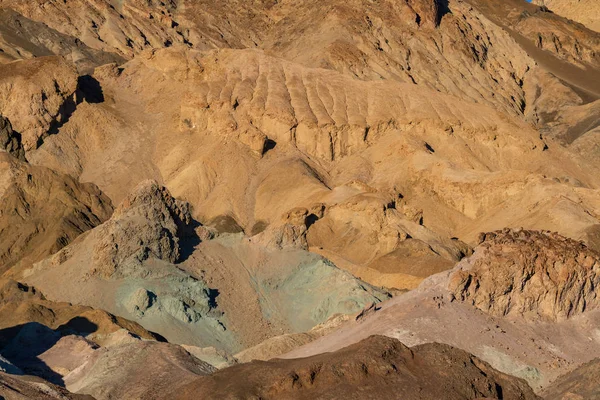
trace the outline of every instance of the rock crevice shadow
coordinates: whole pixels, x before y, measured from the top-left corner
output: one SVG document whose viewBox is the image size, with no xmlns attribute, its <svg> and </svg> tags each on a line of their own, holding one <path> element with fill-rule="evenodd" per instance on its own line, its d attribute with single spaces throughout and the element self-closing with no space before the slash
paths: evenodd
<svg viewBox="0 0 600 400">
<path fill-rule="evenodd" d="M 437 27 L 441 22 L 443 17 L 447 14 L 451 13 L 448 0 L 435 0 L 437 7 L 437 15 L 435 23 Z"/>
</svg>

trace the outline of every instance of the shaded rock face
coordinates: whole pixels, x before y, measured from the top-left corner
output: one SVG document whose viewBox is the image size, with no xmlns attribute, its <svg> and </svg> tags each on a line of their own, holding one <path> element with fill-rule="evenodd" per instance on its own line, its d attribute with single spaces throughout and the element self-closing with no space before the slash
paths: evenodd
<svg viewBox="0 0 600 400">
<path fill-rule="evenodd" d="M 444 13 L 447 8 L 447 0 L 408 0 L 407 3 L 415 13 L 415 21 L 419 27 L 423 26 L 432 27 L 437 27 L 439 24 Z"/>
<path fill-rule="evenodd" d="M 38 148 L 46 137 L 50 134 L 56 133 L 59 127 L 67 121 L 75 106 L 75 101 L 74 97 L 78 82 L 76 68 L 61 57 L 52 56 L 18 61 L 0 66 L 0 108 L 2 115 L 10 120 L 14 129 L 22 135 L 23 148 L 28 151 Z"/>
<path fill-rule="evenodd" d="M 102 345 L 107 341 L 110 335 L 120 330 L 126 330 L 137 337 L 149 340 L 158 340 L 158 336 L 149 332 L 136 323 L 103 311 L 84 306 L 52 301 L 48 299 L 34 287 L 12 280 L 0 279 L 0 348 L 10 341 L 21 329 L 29 324 L 39 325 L 63 334 L 86 334 L 88 338 Z"/>
<path fill-rule="evenodd" d="M 79 305 L 51 301 L 33 287 L 15 281 L 1 279 L 0 284 L 0 398 L 15 399 L 66 399 L 70 397 L 64 387 L 73 392 L 91 394 L 97 399 L 126 398 L 168 398 L 167 393 L 176 388 L 214 370 L 212 366 L 198 359 L 179 346 L 163 342 L 163 338 L 146 330 L 136 323 L 103 311 Z M 37 393 L 21 385 L 21 379 L 29 380 L 34 378 L 36 382 L 30 389 L 38 388 Z M 4 372 L 17 376 L 7 379 Z M 202 356 L 202 349 L 195 349 Z M 60 390 L 52 384 L 60 385 Z"/>
<path fill-rule="evenodd" d="M 174 19 L 173 12 L 177 7 L 175 1 L 136 0 L 124 2 L 114 2 L 105 0 L 95 1 L 82 0 L 66 2 L 59 0 L 52 0 L 42 3 L 43 7 L 37 2 L 23 3 L 19 1 L 8 0 L 1 2 L 3 6 L 10 7 L 31 20 L 42 22 L 62 36 L 77 38 L 90 48 L 129 57 L 143 49 L 160 47 L 188 43 L 186 36 L 189 32 L 181 28 Z"/>
<path fill-rule="evenodd" d="M 105 277 L 111 277 L 118 269 L 134 268 L 149 258 L 154 258 L 176 264 L 181 258 L 181 241 L 187 235 L 193 235 L 192 220 L 188 203 L 174 199 L 165 188 L 159 185 L 154 181 L 144 181 L 121 204 L 116 210 L 112 218 L 101 227 L 100 239 L 94 249 L 94 261 L 98 267 L 97 272 Z"/>
<path fill-rule="evenodd" d="M 507 0 L 500 3 L 491 4 L 484 0 L 467 0 L 471 5 L 485 13 L 493 22 L 504 26 L 520 45 L 527 49 L 531 56 L 539 60 L 539 54 L 531 53 L 531 45 L 544 50 L 563 60 L 578 64 L 582 67 L 591 66 L 598 63 L 599 58 L 598 47 L 600 43 L 600 37 L 594 32 L 579 24 L 573 23 L 554 13 L 545 6 L 538 6 L 518 0 Z M 540 1 L 533 1 L 532 3 L 540 3 Z M 517 32 L 521 37 L 515 36 Z"/>
<path fill-rule="evenodd" d="M 1 116 L 0 117 L 0 149 L 3 149 L 14 156 L 23 161 L 25 161 L 25 152 L 22 146 L 21 139 L 21 135 L 14 131 L 11 124 L 9 120 Z"/>
<path fill-rule="evenodd" d="M 358 343 L 333 353 L 327 353 L 303 359 L 283 360 L 277 359 L 266 362 L 255 362 L 234 366 L 199 379 L 181 389 L 176 398 L 186 399 L 194 395 L 209 399 L 234 398 L 292 399 L 358 398 L 365 399 L 405 399 L 442 398 L 446 399 L 489 398 L 539 399 L 524 381 L 498 372 L 484 362 L 465 352 L 446 345 L 430 344 L 409 348 L 397 340 L 381 336 L 373 336 Z"/>
<path fill-rule="evenodd" d="M 519 316 L 528 319 L 563 320 L 599 306 L 600 302 L 596 289 L 600 283 L 600 256 L 583 244 L 554 233 L 534 231 L 507 229 L 481 235 L 481 243 L 476 249 L 475 254 L 461 263 L 452 273 L 448 288 L 458 300 L 472 303 L 476 307 L 495 316 Z"/>
<path fill-rule="evenodd" d="M 49 300 L 35 288 L 22 283 L 11 280 L 0 279 L 0 370 L 13 374 L 37 376 L 55 384 L 64 385 L 63 377 L 83 364 L 101 346 L 112 346 L 140 341 L 164 340 L 159 336 L 151 333 L 136 323 L 106 312 L 88 307 Z M 0 383 L 0 397 L 5 394 Z"/>
<path fill-rule="evenodd" d="M 594 30 L 600 33 L 600 18 L 598 18 L 600 11 L 600 4 L 595 0 L 534 0 L 531 2 L 547 7 L 552 11 L 565 17 L 581 23 Z"/>
<path fill-rule="evenodd" d="M 115 54 L 92 49 L 79 40 L 58 32 L 42 22 L 33 21 L 10 9 L 0 7 L 0 48 L 4 51 L 0 52 L 0 63 L 51 55 L 61 55 L 73 62 L 80 72 L 89 72 L 96 66 L 123 60 Z"/>
<path fill-rule="evenodd" d="M 9 361 L 5 358 L 1 356 L 0 357 L 0 373 L 7 373 L 13 375 L 22 375 L 23 373 L 19 368 L 15 366 Z"/>
</svg>

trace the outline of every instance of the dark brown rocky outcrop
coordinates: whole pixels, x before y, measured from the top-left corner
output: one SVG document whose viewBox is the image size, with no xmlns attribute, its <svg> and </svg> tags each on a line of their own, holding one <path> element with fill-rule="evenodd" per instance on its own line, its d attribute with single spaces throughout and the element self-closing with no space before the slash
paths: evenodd
<svg viewBox="0 0 600 400">
<path fill-rule="evenodd" d="M 334 398 L 357 399 L 455 399 L 480 398 L 539 399 L 524 381 L 498 372 L 479 359 L 461 350 L 435 343 L 409 348 L 397 340 L 381 336 L 373 336 L 361 342 L 332 353 L 327 353 L 303 359 L 259 361 L 234 366 L 199 379 L 185 387 L 174 396 L 180 399 L 202 398 L 206 399 L 241 398 L 284 399 L 330 399 Z"/>
<path fill-rule="evenodd" d="M 57 400 L 92 400 L 92 396 L 74 394 L 61 387 L 42 380 L 38 378 L 26 376 L 22 377 L 8 374 L 0 371 L 0 397 L 13 400 L 39 399 L 48 400 L 56 399 Z"/>
<path fill-rule="evenodd" d="M 546 400 L 595 400 L 600 399 L 600 383 L 597 378 L 600 377 L 600 359 L 597 358 L 560 377 L 541 393 Z"/>
</svg>

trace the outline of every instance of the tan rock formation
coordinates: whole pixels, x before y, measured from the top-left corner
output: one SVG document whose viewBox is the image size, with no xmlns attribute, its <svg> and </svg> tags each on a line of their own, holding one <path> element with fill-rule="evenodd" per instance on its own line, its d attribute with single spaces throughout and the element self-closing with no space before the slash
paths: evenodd
<svg viewBox="0 0 600 400">
<path fill-rule="evenodd" d="M 75 93 L 77 86 L 77 73 L 73 66 L 60 57 L 41 57 L 36 59 L 20 61 L 0 66 L 0 109 L 4 117 L 9 119 L 14 130 L 18 132 L 22 137 L 21 141 L 25 151 L 36 149 L 48 135 L 56 132 L 61 124 L 65 123 L 75 106 Z"/>
<path fill-rule="evenodd" d="M 307 219 L 309 215 L 309 211 L 305 208 L 295 208 L 283 215 L 280 223 L 276 223 L 272 224 L 254 238 L 253 239 L 254 242 L 262 244 L 267 247 L 277 249 L 295 248 L 300 249 L 308 249 L 306 238 L 307 228 Z"/>
<path fill-rule="evenodd" d="M 522 316 L 526 318 L 541 318 L 553 320 L 565 319 L 596 308 L 600 304 L 600 300 L 595 289 L 600 283 L 600 255 L 582 244 L 556 234 L 520 230 L 508 230 L 482 234 L 481 242 L 475 255 L 458 266 L 451 275 L 448 288 L 458 300 L 471 303 L 476 307 L 497 316 Z"/>
<path fill-rule="evenodd" d="M 22 161 L 26 161 L 25 158 L 25 153 L 21 141 L 21 135 L 14 131 L 11 124 L 9 120 L 5 118 L 0 116 L 0 148 L 11 154 Z"/>
<path fill-rule="evenodd" d="M 119 70 L 115 65 L 99 68 L 96 74 L 107 100 L 96 104 L 82 103 L 59 134 L 48 137 L 43 147 L 29 156 L 32 163 L 45 165 L 98 183 L 116 202 L 139 181 L 148 178 L 160 180 L 178 196 L 192 203 L 194 217 L 207 225 L 219 220 L 252 236 L 272 224 L 276 232 L 283 215 L 296 208 L 308 209 L 317 202 L 325 205 L 325 216 L 307 228 L 307 246 L 335 253 L 332 257 L 348 250 L 360 254 L 361 260 L 343 254 L 352 271 L 369 267 L 362 275 L 372 283 L 413 288 L 424 276 L 408 269 L 390 270 L 392 263 L 377 259 L 401 248 L 404 233 L 417 240 L 421 249 L 433 248 L 434 273 L 454 263 L 466 247 L 451 237 L 473 242 L 480 228 L 497 229 L 528 218 L 527 227 L 554 230 L 587 241 L 587 228 L 599 222 L 578 205 L 569 210 L 565 218 L 582 222 L 570 225 L 536 214 L 519 212 L 537 204 L 552 206 L 561 193 L 574 194 L 573 182 L 579 181 L 582 187 L 576 191 L 585 207 L 595 209 L 595 175 L 576 166 L 579 157 L 552 143 L 549 147 L 536 131 L 483 106 L 464 103 L 457 107 L 455 99 L 406 84 L 356 81 L 333 71 L 310 69 L 251 50 L 232 50 L 198 53 L 180 47 L 142 54 Z M 257 150 L 269 140 L 276 144 L 265 153 Z M 255 138 L 257 130 L 263 133 L 257 145 L 243 138 Z M 358 231 L 343 229 L 349 218 Z M 87 120 L 103 121 L 91 130 Z M 147 81 L 157 82 L 157 89 L 147 87 Z M 303 237 L 302 227 L 290 236 Z M 518 155 L 526 147 L 527 157 Z M 409 254 L 416 246 L 405 246 Z M 572 179 L 555 181 L 569 175 Z M 325 234 L 331 228 L 336 235 Z"/>
</svg>

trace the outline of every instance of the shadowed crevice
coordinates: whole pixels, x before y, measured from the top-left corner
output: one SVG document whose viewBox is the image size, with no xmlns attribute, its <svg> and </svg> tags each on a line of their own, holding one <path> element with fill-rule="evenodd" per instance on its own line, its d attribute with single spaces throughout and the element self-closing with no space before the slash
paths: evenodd
<svg viewBox="0 0 600 400">
<path fill-rule="evenodd" d="M 277 144 L 274 140 L 268 139 L 267 139 L 264 144 L 262 155 L 266 154 L 269 151 L 275 148 Z"/>
<path fill-rule="evenodd" d="M 78 78 L 78 89 L 77 87 L 78 99 L 77 104 L 79 104 L 84 100 L 87 102 L 92 104 L 101 103 L 105 101 L 103 90 L 101 86 L 100 82 L 90 75 L 83 75 Z"/>
<path fill-rule="evenodd" d="M 451 13 L 448 0 L 435 0 L 437 5 L 437 10 L 438 8 L 436 19 L 436 26 L 438 26 L 441 22 L 442 18 L 447 14 Z"/>
</svg>

